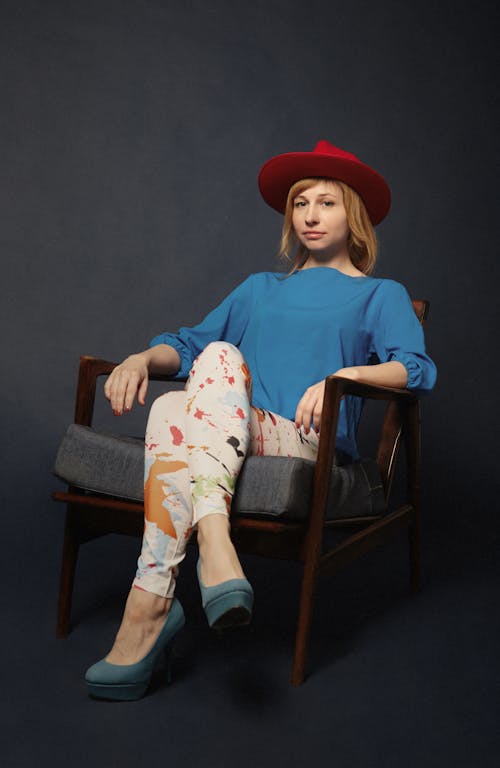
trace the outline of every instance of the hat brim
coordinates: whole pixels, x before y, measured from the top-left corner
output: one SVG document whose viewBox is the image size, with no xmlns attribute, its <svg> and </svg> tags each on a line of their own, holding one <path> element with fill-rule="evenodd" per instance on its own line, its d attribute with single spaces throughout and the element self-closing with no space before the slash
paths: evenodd
<svg viewBox="0 0 500 768">
<path fill-rule="evenodd" d="M 390 190 L 382 175 L 360 161 L 314 152 L 297 152 L 279 155 L 266 162 L 259 173 L 259 189 L 265 201 L 278 212 L 284 213 L 289 190 L 294 183 L 304 178 L 315 177 L 336 179 L 349 185 L 361 196 L 373 225 L 380 223 L 388 213 L 391 202 Z"/>
</svg>

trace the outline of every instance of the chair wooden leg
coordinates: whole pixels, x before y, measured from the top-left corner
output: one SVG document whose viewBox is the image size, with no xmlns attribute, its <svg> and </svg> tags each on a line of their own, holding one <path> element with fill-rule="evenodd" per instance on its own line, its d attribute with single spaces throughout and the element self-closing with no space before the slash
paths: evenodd
<svg viewBox="0 0 500 768">
<path fill-rule="evenodd" d="M 307 653 L 307 649 L 312 618 L 313 602 L 314 591 L 316 582 L 316 575 L 308 572 L 307 565 L 304 570 L 304 574 L 302 582 L 296 635 L 291 681 L 292 686 L 298 686 L 303 683 L 305 675 L 305 668 Z"/>
<path fill-rule="evenodd" d="M 416 594 L 420 588 L 420 541 L 418 519 L 416 518 L 413 523 L 409 526 L 408 530 L 410 565 L 410 589 L 412 594 Z"/>
<path fill-rule="evenodd" d="M 63 549 L 60 580 L 60 588 L 58 602 L 56 633 L 56 638 L 63 638 L 67 636 L 70 630 L 70 621 L 74 578 L 80 543 L 80 537 L 74 522 L 72 513 L 71 504 L 67 507 Z"/>
</svg>

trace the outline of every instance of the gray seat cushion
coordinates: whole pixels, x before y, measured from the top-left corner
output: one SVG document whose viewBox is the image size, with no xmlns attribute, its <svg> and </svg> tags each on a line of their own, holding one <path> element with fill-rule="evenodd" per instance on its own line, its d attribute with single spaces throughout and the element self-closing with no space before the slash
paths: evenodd
<svg viewBox="0 0 500 768">
<path fill-rule="evenodd" d="M 55 474 L 70 484 L 88 491 L 143 502 L 144 444 L 142 439 L 104 434 L 84 426 L 72 424 L 60 444 L 54 470 Z M 304 520 L 307 514 L 311 497 L 314 462 L 299 458 L 250 456 L 246 459 L 238 480 L 232 511 L 240 515 L 280 518 L 290 520 Z M 381 479 L 376 463 L 371 460 L 360 460 L 347 465 L 333 467 L 328 515 L 330 519 L 384 514 L 385 502 Z"/>
</svg>

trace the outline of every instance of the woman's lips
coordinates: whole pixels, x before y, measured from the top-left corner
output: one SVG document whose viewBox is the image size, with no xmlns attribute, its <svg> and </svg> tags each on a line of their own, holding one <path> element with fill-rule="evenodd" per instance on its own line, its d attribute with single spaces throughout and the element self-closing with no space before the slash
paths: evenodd
<svg viewBox="0 0 500 768">
<path fill-rule="evenodd" d="M 320 238 L 325 234 L 321 232 L 316 232 L 310 231 L 312 232 L 305 232 L 303 233 L 305 238 L 308 239 L 315 240 Z"/>
</svg>

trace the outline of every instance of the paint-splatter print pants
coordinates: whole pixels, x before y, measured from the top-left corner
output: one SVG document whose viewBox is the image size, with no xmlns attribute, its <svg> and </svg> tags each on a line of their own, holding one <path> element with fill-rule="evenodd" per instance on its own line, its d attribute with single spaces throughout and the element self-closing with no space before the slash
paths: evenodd
<svg viewBox="0 0 500 768">
<path fill-rule="evenodd" d="M 313 431 L 306 436 L 291 420 L 251 406 L 251 378 L 244 359 L 236 346 L 223 342 L 210 343 L 194 362 L 184 391 L 168 392 L 153 402 L 147 425 L 145 445 L 145 525 L 142 548 L 134 586 L 165 597 L 173 597 L 178 567 L 183 558 L 191 532 L 201 518 L 210 514 L 230 514 L 231 501 L 239 472 L 246 455 L 283 455 L 316 459 L 318 437 Z"/>
</svg>

